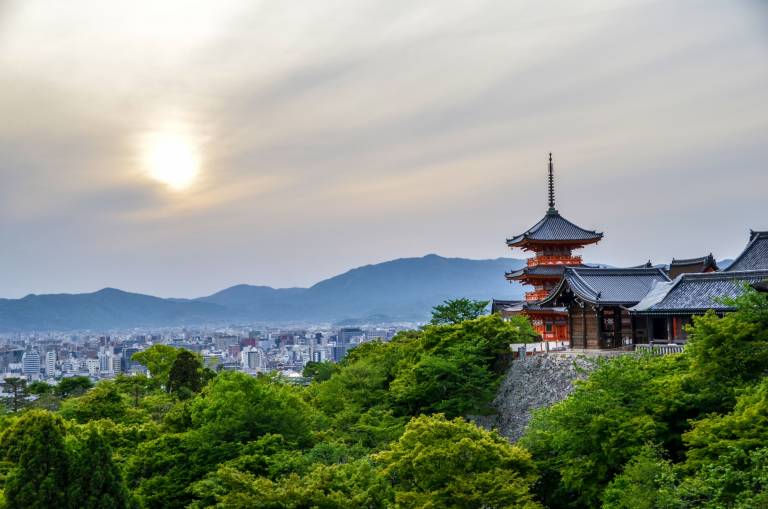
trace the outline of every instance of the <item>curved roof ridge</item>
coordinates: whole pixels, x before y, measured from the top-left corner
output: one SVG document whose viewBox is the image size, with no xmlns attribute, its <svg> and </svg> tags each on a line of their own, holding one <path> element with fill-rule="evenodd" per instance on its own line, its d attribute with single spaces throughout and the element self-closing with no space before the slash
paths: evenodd
<svg viewBox="0 0 768 509">
<path fill-rule="evenodd" d="M 523 233 L 507 239 L 507 244 L 511 247 L 522 243 L 526 241 L 539 242 L 548 242 L 593 243 L 602 239 L 603 234 L 594 230 L 588 230 L 577 225 L 565 218 L 556 210 L 551 210 L 546 213 L 544 217 Z"/>
<path fill-rule="evenodd" d="M 708 254 L 708 255 L 700 257 L 684 259 L 677 259 L 673 258 L 671 264 L 683 265 L 701 263 L 711 260 L 715 261 L 712 253 Z"/>
<path fill-rule="evenodd" d="M 739 255 L 725 270 L 727 272 L 734 272 L 740 270 L 744 270 L 741 265 L 752 263 L 754 269 L 759 269 L 768 268 L 768 231 L 760 231 L 750 230 L 750 235 L 749 240 L 745 248 Z M 755 256 L 752 255 L 754 250 L 758 250 Z M 762 247 L 762 252 L 758 251 Z M 763 246 L 763 241 L 766 244 Z"/>
</svg>

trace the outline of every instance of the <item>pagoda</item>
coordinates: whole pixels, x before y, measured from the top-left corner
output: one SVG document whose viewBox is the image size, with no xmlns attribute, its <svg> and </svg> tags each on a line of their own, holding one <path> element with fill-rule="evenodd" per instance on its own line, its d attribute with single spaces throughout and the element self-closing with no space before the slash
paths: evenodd
<svg viewBox="0 0 768 509">
<path fill-rule="evenodd" d="M 506 278 L 511 281 L 518 281 L 533 288 L 525 294 L 525 299 L 516 311 L 528 316 L 534 327 L 545 341 L 563 341 L 570 340 L 570 335 L 567 309 L 549 306 L 538 305 L 540 301 L 545 300 L 562 279 L 566 267 L 583 267 L 582 258 L 573 254 L 573 250 L 599 242 L 604 234 L 582 228 L 564 218 L 555 207 L 554 179 L 552 155 L 550 152 L 548 171 L 548 209 L 544 217 L 533 226 L 523 233 L 507 240 L 507 245 L 513 249 L 517 248 L 535 253 L 534 257 L 528 259 L 526 266 L 517 271 L 506 273 Z"/>
</svg>

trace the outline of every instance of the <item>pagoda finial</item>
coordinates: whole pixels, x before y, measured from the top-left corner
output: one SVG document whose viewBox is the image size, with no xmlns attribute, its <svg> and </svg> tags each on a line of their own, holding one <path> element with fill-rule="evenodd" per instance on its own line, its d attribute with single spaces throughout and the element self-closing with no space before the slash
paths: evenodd
<svg viewBox="0 0 768 509">
<path fill-rule="evenodd" d="M 556 212 L 555 205 L 554 177 L 553 172 L 553 165 L 552 154 L 550 151 L 549 156 L 549 170 L 548 179 L 549 201 L 549 212 Z"/>
</svg>

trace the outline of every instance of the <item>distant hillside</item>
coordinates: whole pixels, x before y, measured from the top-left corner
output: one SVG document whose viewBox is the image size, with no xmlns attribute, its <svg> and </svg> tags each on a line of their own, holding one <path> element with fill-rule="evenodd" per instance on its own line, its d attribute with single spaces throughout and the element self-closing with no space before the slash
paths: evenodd
<svg viewBox="0 0 768 509">
<path fill-rule="evenodd" d="M 212 303 L 166 299 L 121 291 L 116 289 L 107 288 L 93 293 L 77 294 L 29 295 L 21 299 L 0 299 L 0 330 L 58 330 L 127 328 L 139 326 L 164 326 L 170 324 L 178 325 L 220 321 L 230 316 L 231 312 L 227 309 Z"/>
<path fill-rule="evenodd" d="M 518 284 L 511 285 L 504 280 L 504 272 L 521 267 L 525 261 L 515 259 L 473 260 L 428 255 L 424 257 L 400 259 L 354 269 L 306 288 L 275 289 L 263 286 L 238 285 L 199 299 L 165 299 L 111 289 L 85 294 L 30 295 L 21 299 L 0 299 L 0 331 L 98 329 L 254 322 L 342 322 L 347 323 L 401 321 L 419 321 L 427 318 L 433 306 L 449 298 L 466 297 L 480 299 L 501 298 L 519 298 L 523 292 Z"/>
<path fill-rule="evenodd" d="M 238 311 L 252 319 L 265 320 L 287 320 L 336 321 L 345 319 L 383 321 L 387 318 L 391 320 L 423 320 L 428 316 L 433 306 L 449 298 L 467 297 L 477 299 L 504 298 L 519 298 L 522 294 L 521 286 L 504 281 L 504 272 L 521 267 L 524 261 L 515 259 L 473 260 L 457 258 L 446 258 L 433 254 L 418 258 L 406 258 L 358 268 L 318 283 L 307 289 L 273 289 L 266 287 L 239 285 L 197 300 L 203 302 L 214 303 Z"/>
</svg>

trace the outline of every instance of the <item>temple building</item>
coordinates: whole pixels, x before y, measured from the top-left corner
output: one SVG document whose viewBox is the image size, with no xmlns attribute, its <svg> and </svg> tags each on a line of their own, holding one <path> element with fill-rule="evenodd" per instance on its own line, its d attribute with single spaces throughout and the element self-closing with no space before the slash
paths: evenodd
<svg viewBox="0 0 768 509">
<path fill-rule="evenodd" d="M 547 298 L 562 279 L 566 267 L 583 267 L 582 257 L 572 254 L 574 250 L 599 242 L 604 234 L 582 228 L 564 218 L 555 207 L 554 177 L 552 157 L 550 152 L 548 171 L 548 208 L 544 217 L 528 230 L 507 240 L 507 245 L 513 249 L 517 248 L 535 253 L 533 257 L 528 259 L 526 266 L 519 270 L 507 273 L 505 278 L 533 287 L 525 295 L 525 301 L 493 301 L 493 311 L 508 315 L 523 313 L 529 317 L 534 327 L 545 341 L 567 341 L 570 337 L 568 318 L 568 309 L 556 306 L 541 306 L 540 302 Z"/>
<path fill-rule="evenodd" d="M 720 316 L 735 309 L 727 301 L 743 294 L 748 285 L 758 285 L 768 277 L 768 270 L 737 271 L 682 274 L 672 281 L 658 284 L 636 305 L 629 309 L 637 323 L 645 322 L 646 336 L 642 341 L 683 342 L 687 340 L 686 325 L 690 324 L 693 316 L 702 315 L 711 309 Z"/>
<path fill-rule="evenodd" d="M 528 230 L 507 240 L 508 247 L 534 253 L 519 270 L 506 273 L 506 278 L 530 287 L 522 301 L 493 300 L 492 311 L 505 316 L 525 314 L 544 341 L 568 342 L 572 349 L 605 349 L 627 347 L 640 343 L 663 342 L 686 342 L 686 326 L 696 316 L 711 310 L 720 315 L 734 310 L 728 300 L 742 295 L 750 285 L 759 291 L 766 291 L 768 284 L 768 231 L 750 231 L 749 241 L 743 252 L 722 272 L 713 255 L 689 259 L 673 259 L 669 266 L 655 266 L 650 262 L 630 268 L 587 267 L 574 251 L 602 240 L 604 234 L 582 228 L 564 218 L 555 207 L 553 159 L 550 152 L 548 171 L 548 208 L 544 217 Z"/>
<path fill-rule="evenodd" d="M 720 270 L 711 252 L 708 256 L 690 259 L 673 259 L 669 266 L 668 272 L 669 278 L 674 279 L 681 274 L 692 273 L 704 273 L 715 272 Z"/>
<path fill-rule="evenodd" d="M 542 307 L 553 306 L 567 310 L 567 321 L 570 334 L 570 347 L 576 349 L 605 349 L 621 347 L 644 341 L 648 334 L 646 320 L 637 320 L 629 313 L 629 308 L 637 304 L 659 283 L 670 282 L 664 269 L 652 267 L 622 268 L 567 267 L 564 272 L 562 279 L 549 295 L 538 304 Z"/>
</svg>

